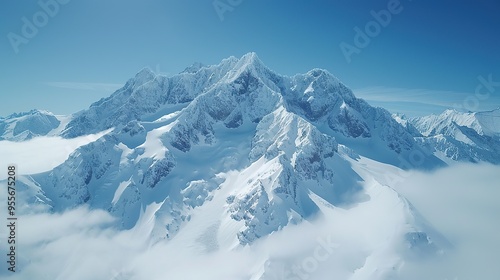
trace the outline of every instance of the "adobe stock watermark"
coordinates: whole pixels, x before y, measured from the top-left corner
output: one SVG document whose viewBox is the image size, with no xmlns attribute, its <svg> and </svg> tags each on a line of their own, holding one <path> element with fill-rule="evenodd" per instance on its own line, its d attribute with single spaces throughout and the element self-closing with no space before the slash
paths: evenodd
<svg viewBox="0 0 500 280">
<path fill-rule="evenodd" d="M 112 277 L 108 280 L 127 280 L 134 279 L 134 273 L 130 272 L 127 272 L 123 270 L 119 271 L 113 270 L 112 273 Z"/>
<path fill-rule="evenodd" d="M 406 180 L 412 175 L 409 170 L 417 169 L 423 166 L 426 161 L 428 157 L 433 155 L 432 151 L 424 147 L 419 147 L 413 150 L 409 153 L 408 158 L 405 158 L 401 155 L 398 156 L 399 163 L 397 165 L 398 169 L 394 172 L 384 172 L 383 176 L 388 186 L 393 187 L 400 183 L 404 182 Z"/>
<path fill-rule="evenodd" d="M 339 246 L 338 244 L 332 241 L 332 237 L 330 234 L 326 239 L 320 238 L 317 239 L 318 244 L 311 255 L 305 258 L 299 263 L 294 264 L 290 270 L 285 271 L 286 280 L 305 280 L 310 278 L 311 274 L 317 271 L 321 263 L 326 261 L 334 252 Z"/>
<path fill-rule="evenodd" d="M 41 0 L 37 2 L 41 9 L 34 13 L 30 19 L 26 17 L 21 17 L 22 26 L 19 34 L 12 32 L 8 33 L 7 37 L 15 53 L 18 54 L 20 50 L 19 51 L 19 47 L 23 44 L 28 44 L 30 40 L 34 38 L 38 33 L 40 29 L 46 26 L 49 22 L 50 18 L 54 18 L 59 12 L 62 5 L 68 4 L 71 0 Z"/>
<path fill-rule="evenodd" d="M 500 88 L 500 81 L 494 81 L 492 75 L 493 74 L 489 74 L 487 78 L 482 76 L 478 76 L 477 78 L 479 82 L 475 89 L 474 94 L 468 96 L 463 100 L 462 104 L 454 104 L 453 107 L 454 109 L 470 111 L 478 111 L 481 101 L 485 101 L 490 98 L 491 94 L 496 93 L 496 88 Z"/>
<path fill-rule="evenodd" d="M 221 22 L 225 20 L 224 15 L 225 13 L 234 11 L 235 8 L 240 5 L 245 1 L 243 0 L 214 0 L 212 4 Z"/>
<path fill-rule="evenodd" d="M 386 28 L 391 22 L 394 15 L 400 14 L 403 10 L 403 6 L 401 4 L 399 0 L 390 0 L 387 4 L 387 8 L 377 12 L 373 10 L 369 12 L 374 19 L 365 24 L 364 29 L 362 29 L 358 26 L 354 27 L 355 34 L 354 36 L 353 45 L 342 41 L 339 46 L 347 62 L 351 63 L 353 54 L 360 54 L 362 49 L 366 48 L 370 44 L 372 39 L 376 37 L 382 32 L 382 28 Z"/>
</svg>

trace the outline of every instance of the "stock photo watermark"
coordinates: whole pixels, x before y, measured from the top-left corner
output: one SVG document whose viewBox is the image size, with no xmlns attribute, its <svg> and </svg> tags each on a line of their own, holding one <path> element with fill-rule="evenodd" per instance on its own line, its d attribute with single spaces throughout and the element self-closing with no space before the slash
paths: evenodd
<svg viewBox="0 0 500 280">
<path fill-rule="evenodd" d="M 8 271 L 12 272 L 16 272 L 17 256 L 16 240 L 18 224 L 17 217 L 16 201 L 16 197 L 17 187 L 16 188 L 17 165 L 12 164 L 7 167 L 7 203 L 6 207 L 7 213 L 6 225 L 8 234 L 7 239 L 7 243 L 8 245 L 6 257 L 7 256 Z"/>
<path fill-rule="evenodd" d="M 398 168 L 396 172 L 387 172 L 383 174 L 384 178 L 390 186 L 394 186 L 398 183 L 404 182 L 407 178 L 411 176 L 412 174 L 406 171 L 418 168 L 424 165 L 428 157 L 433 155 L 432 150 L 427 149 L 424 147 L 419 147 L 416 149 L 411 151 L 406 158 L 401 155 L 398 156 L 398 162 L 397 166 Z"/>
<path fill-rule="evenodd" d="M 391 23 L 393 16 L 401 13 L 404 8 L 399 0 L 390 0 L 387 4 L 386 8 L 379 11 L 371 10 L 370 13 L 373 19 L 365 24 L 363 29 L 357 26 L 353 29 L 355 33 L 352 44 L 342 41 L 339 46 L 347 62 L 351 63 L 352 59 L 352 55 L 361 53 L 362 49 L 365 49 L 371 43 L 372 39 L 378 36 L 382 31 L 382 29 L 387 27 Z"/>
<path fill-rule="evenodd" d="M 19 33 L 9 32 L 7 36 L 12 48 L 17 55 L 20 51 L 19 47 L 22 45 L 25 45 L 38 34 L 39 30 L 44 27 L 48 24 L 50 19 L 55 17 L 59 13 L 62 6 L 67 4 L 72 0 L 40 0 L 38 2 L 39 10 L 33 14 L 30 18 L 26 17 L 21 18 L 22 25 Z"/>
<path fill-rule="evenodd" d="M 326 238 L 317 238 L 318 245 L 314 249 L 311 255 L 305 258 L 300 262 L 292 265 L 291 270 L 285 270 L 285 279 L 290 280 L 305 280 L 310 278 L 311 274 L 317 271 L 320 265 L 324 262 L 328 260 L 339 246 L 340 245 L 332 241 L 332 237 L 331 235 Z"/>
<path fill-rule="evenodd" d="M 218 16 L 220 20 L 220 21 L 224 21 L 225 17 L 224 16 L 225 13 L 229 12 L 233 12 L 236 7 L 240 5 L 245 1 L 243 0 L 214 0 L 212 4 L 214 8 L 214 9 Z"/>
<path fill-rule="evenodd" d="M 485 101 L 490 98 L 492 94 L 496 92 L 496 88 L 500 88 L 500 81 L 493 81 L 493 75 L 489 74 L 487 78 L 478 75 L 477 79 L 479 82 L 475 89 L 474 94 L 468 96 L 463 100 L 462 104 L 454 104 L 453 107 L 454 109 L 470 111 L 476 111 L 479 109 L 480 103 Z"/>
</svg>

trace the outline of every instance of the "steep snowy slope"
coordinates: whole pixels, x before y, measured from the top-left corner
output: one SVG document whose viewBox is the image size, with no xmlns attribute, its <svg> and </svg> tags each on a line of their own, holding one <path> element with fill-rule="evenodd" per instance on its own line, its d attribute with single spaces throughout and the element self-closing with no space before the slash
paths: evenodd
<svg viewBox="0 0 500 280">
<path fill-rule="evenodd" d="M 427 258 L 438 257 L 446 251 L 448 244 L 427 224 L 406 199 L 389 187 L 376 182 L 386 172 L 393 172 L 397 168 L 377 163 L 365 158 L 351 159 L 342 151 L 322 160 L 335 162 L 334 186 L 345 185 L 355 181 L 355 189 L 362 188 L 358 196 L 342 200 L 350 202 L 339 207 L 323 199 L 316 183 L 307 186 L 304 179 L 298 180 L 296 195 L 303 203 L 296 204 L 293 195 L 272 188 L 277 186 L 284 166 L 277 160 L 268 160 L 278 150 L 278 157 L 284 158 L 291 152 L 297 156 L 301 152 L 288 148 L 307 147 L 309 141 L 328 140 L 319 138 L 315 140 L 314 129 L 308 133 L 310 127 L 299 118 L 284 115 L 281 108 L 272 117 L 292 122 L 291 129 L 269 130 L 275 137 L 269 142 L 254 146 L 268 147 L 258 160 L 246 168 L 219 174 L 217 181 L 207 182 L 200 180 L 192 181 L 183 193 L 181 200 L 186 208 L 179 212 L 170 212 L 170 200 L 144 204 L 140 207 L 136 225 L 130 232 L 137 236 L 155 234 L 167 229 L 158 221 L 168 215 L 178 215 L 182 223 L 176 226 L 172 223 L 167 224 L 168 230 L 175 229 L 178 233 L 166 242 L 159 242 L 142 255 L 153 255 L 147 265 L 161 265 L 162 269 L 142 269 L 136 272 L 138 267 L 144 267 L 144 263 L 134 259 L 121 264 L 128 279 L 161 279 L 167 276 L 171 279 L 195 279 L 197 274 L 202 279 L 253 279 L 258 280 L 311 279 L 321 280 L 331 276 L 337 279 L 385 279 L 398 279 L 398 272 L 407 258 Z M 314 209 L 314 214 L 303 219 L 297 211 L 289 210 L 291 204 L 294 209 Z M 319 144 L 317 151 L 330 152 L 336 143 L 326 141 L 327 145 Z M 196 270 L 192 269 L 199 258 L 208 262 L 206 266 L 196 265 Z M 115 197 L 131 196 L 124 193 L 114 193 Z M 262 139 L 259 135 L 252 142 L 259 143 Z M 236 271 L 230 267 L 245 264 Z M 67 275 L 76 276 L 76 272 L 65 271 Z M 183 174 L 190 177 L 191 173 L 184 169 Z M 293 175 L 302 171 L 290 169 Z M 192 166 L 204 165 L 202 160 Z M 230 140 L 244 140 L 238 136 Z M 306 136 L 302 138 L 300 133 L 305 131 Z M 283 136 L 288 140 L 282 145 Z M 126 189 L 131 180 L 125 182 Z M 166 246 L 161 252 L 154 252 Z M 287 184 L 282 187 L 287 192 Z"/>
<path fill-rule="evenodd" d="M 440 115 L 434 115 L 412 119 L 411 121 L 420 132 L 425 136 L 431 136 L 441 134 L 449 134 L 458 127 L 467 127 L 474 130 L 478 135 L 485 136 L 496 137 L 500 136 L 500 108 L 495 110 L 482 112 L 473 112 L 465 113 L 454 110 L 447 110 Z"/>
<path fill-rule="evenodd" d="M 376 160 L 407 168 L 409 164 L 403 164 L 410 162 L 411 168 L 431 169 L 442 164 L 440 160 L 431 155 L 430 151 L 416 143 L 411 133 L 393 119 L 390 113 L 385 109 L 373 107 L 363 100 L 355 97 L 351 90 L 344 85 L 336 78 L 324 70 L 316 69 L 305 74 L 293 77 L 289 90 L 285 94 L 289 106 L 289 110 L 303 116 L 315 125 L 324 133 L 334 136 L 338 142 L 353 149 L 358 153 Z M 415 153 L 419 156 L 418 164 L 414 164 Z"/>
<path fill-rule="evenodd" d="M 445 156 L 454 160 L 475 162 L 484 161 L 490 162 L 496 164 L 500 164 L 500 109 L 491 111 L 471 113 L 463 113 L 452 110 L 447 110 L 440 115 L 434 115 L 412 119 L 411 123 L 421 132 L 424 137 L 418 137 L 417 140 L 430 145 L 437 151 L 441 152 Z"/>
<path fill-rule="evenodd" d="M 221 79 L 234 65 L 238 60 L 232 56 L 231 58 L 224 60 L 217 66 L 202 67 L 195 72 L 184 72 L 171 78 L 153 73 L 150 69 L 143 69 L 125 84 L 124 87 L 118 90 L 109 97 L 101 100 L 91 105 L 89 109 L 82 112 L 76 116 L 67 126 L 62 136 L 70 138 L 107 129 L 115 126 L 124 125 L 133 120 L 152 121 L 162 116 L 165 107 L 174 104 L 184 104 L 192 101 L 195 97 Z"/>
<path fill-rule="evenodd" d="M 68 122 L 68 117 L 62 116 L 56 116 L 50 112 L 37 110 L 30 110 L 32 111 L 17 114 L 13 114 L 5 118 L 0 118 L 0 140 L 21 141 L 28 140 L 38 136 L 53 135 L 57 135 L 59 126 L 63 126 Z"/>
<path fill-rule="evenodd" d="M 413 124 L 407 117 L 406 115 L 402 114 L 393 114 L 392 117 L 400 124 L 414 137 L 422 137 L 423 135 L 421 133 Z"/>
</svg>

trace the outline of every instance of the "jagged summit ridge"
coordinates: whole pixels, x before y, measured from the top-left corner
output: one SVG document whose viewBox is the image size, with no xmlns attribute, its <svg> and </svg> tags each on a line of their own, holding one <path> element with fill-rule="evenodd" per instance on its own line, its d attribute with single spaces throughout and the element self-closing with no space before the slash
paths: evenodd
<svg viewBox="0 0 500 280">
<path fill-rule="evenodd" d="M 109 97 L 92 104 L 89 109 L 79 113 L 68 124 L 62 135 L 70 138 L 86 134 L 99 132 L 113 127 L 125 127 L 129 121 L 153 122 L 170 111 L 172 107 L 183 108 L 191 113 L 184 118 L 196 118 L 197 122 L 185 121 L 175 124 L 172 135 L 182 135 L 170 141 L 185 150 L 193 143 L 198 143 L 201 135 L 204 142 L 209 143 L 213 137 L 212 124 L 222 120 L 227 127 L 235 128 L 246 123 L 258 123 L 264 116 L 280 106 L 284 106 L 288 111 L 303 117 L 318 127 L 325 127 L 320 130 L 334 137 L 342 144 L 350 145 L 354 143 L 360 146 L 368 144 L 378 146 L 392 155 L 377 159 L 395 164 L 400 155 L 406 156 L 416 144 L 411 135 L 407 132 L 383 109 L 371 107 L 364 101 L 355 97 L 352 91 L 326 70 L 314 69 L 305 74 L 299 74 L 292 77 L 282 76 L 267 68 L 255 53 L 249 53 L 238 59 L 233 57 L 223 60 L 220 64 L 202 67 L 195 71 L 184 72 L 171 77 L 156 75 L 148 69 L 143 69 L 123 87 Z M 374 153 L 366 151 L 369 157 L 379 157 Z"/>
<path fill-rule="evenodd" d="M 491 111 L 475 112 L 461 112 L 451 109 L 446 110 L 441 114 L 422 117 L 413 119 L 412 121 L 417 128 L 422 131 L 424 136 L 432 136 L 440 134 L 453 124 L 460 126 L 465 126 L 475 130 L 479 135 L 494 136 L 500 136 L 500 108 Z"/>
</svg>

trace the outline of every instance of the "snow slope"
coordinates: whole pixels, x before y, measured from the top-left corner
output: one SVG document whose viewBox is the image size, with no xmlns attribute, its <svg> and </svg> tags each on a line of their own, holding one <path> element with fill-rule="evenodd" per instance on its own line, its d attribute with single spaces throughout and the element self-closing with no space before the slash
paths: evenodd
<svg viewBox="0 0 500 280">
<path fill-rule="evenodd" d="M 447 110 L 440 115 L 434 115 L 412 119 L 410 123 L 421 132 L 423 136 L 415 138 L 424 144 L 429 145 L 446 157 L 454 160 L 476 162 L 484 161 L 496 164 L 500 164 L 500 109 L 491 111 L 470 113 L 464 113 L 453 110 Z"/>
<path fill-rule="evenodd" d="M 0 118 L 0 140 L 21 141 L 32 139 L 39 136 L 51 136 L 58 135 L 61 129 L 66 125 L 69 120 L 70 116 L 56 116 L 50 112 L 38 110 L 32 110 L 28 112 L 10 115 L 5 118 Z"/>
</svg>

